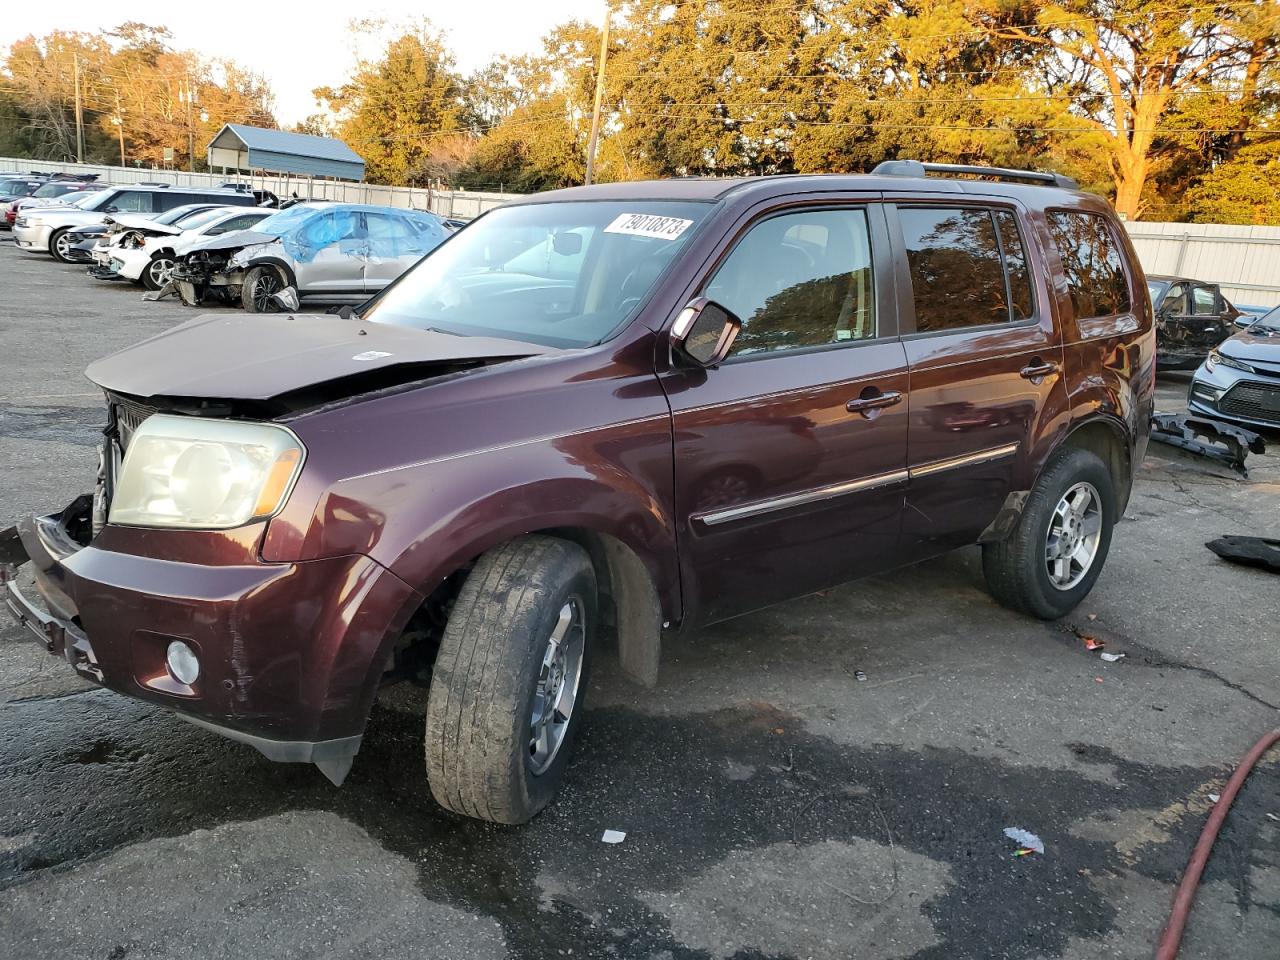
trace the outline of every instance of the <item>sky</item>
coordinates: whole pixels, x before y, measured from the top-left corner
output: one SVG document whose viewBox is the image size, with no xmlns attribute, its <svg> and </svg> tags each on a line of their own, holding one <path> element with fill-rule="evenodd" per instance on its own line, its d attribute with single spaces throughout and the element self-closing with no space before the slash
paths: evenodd
<svg viewBox="0 0 1280 960">
<path fill-rule="evenodd" d="M 118 4 L 77 0 L 61 0 L 45 4 L 19 2 L 0 21 L 0 48 L 29 35 L 40 36 L 54 30 L 103 31 L 129 19 L 170 28 L 175 48 L 191 48 L 207 58 L 230 58 L 249 69 L 266 76 L 275 93 L 277 120 L 288 125 L 318 110 L 310 91 L 317 86 L 340 84 L 349 74 L 356 56 L 346 27 L 350 17 L 385 17 L 393 22 L 425 16 L 443 33 L 464 74 L 485 64 L 498 54 L 533 53 L 543 35 L 554 25 L 573 18 L 601 22 L 606 0 L 553 0 L 531 3 L 526 0 L 475 0 L 449 3 L 384 0 L 366 7 L 321 0 L 310 8 L 318 13 L 308 17 L 302 4 L 267 3 L 226 6 L 214 3 L 184 2 Z"/>
</svg>

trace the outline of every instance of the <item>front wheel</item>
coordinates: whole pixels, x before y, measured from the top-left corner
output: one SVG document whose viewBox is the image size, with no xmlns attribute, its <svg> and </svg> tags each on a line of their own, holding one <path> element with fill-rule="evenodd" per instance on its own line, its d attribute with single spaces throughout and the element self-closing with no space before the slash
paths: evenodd
<svg viewBox="0 0 1280 960">
<path fill-rule="evenodd" d="M 146 289 L 153 291 L 158 290 L 167 284 L 172 278 L 175 262 L 171 255 L 162 253 L 154 256 L 143 270 L 141 274 L 141 280 Z"/>
<path fill-rule="evenodd" d="M 70 228 L 61 228 L 52 234 L 49 241 L 49 251 L 56 260 L 63 263 L 72 263 L 72 244 L 68 234 Z"/>
<path fill-rule="evenodd" d="M 996 600 L 1008 608 L 1043 619 L 1057 619 L 1074 609 L 1093 588 L 1107 557 L 1115 521 L 1116 501 L 1110 471 L 1096 455 L 1083 449 L 1065 448 L 1055 453 L 1030 492 L 1018 524 L 1008 539 L 983 545 L 983 569 L 988 588 Z"/>
<path fill-rule="evenodd" d="M 596 581 L 590 558 L 580 546 L 551 537 L 534 535 L 516 539 L 483 555 L 470 573 L 452 609 L 434 666 L 426 716 L 425 758 L 431 793 L 442 806 L 466 816 L 506 824 L 526 823 L 553 799 L 561 784 L 581 718 L 596 626 Z"/>
<path fill-rule="evenodd" d="M 277 308 L 272 296 L 284 288 L 284 284 L 279 274 L 274 268 L 267 266 L 256 266 L 248 271 L 241 289 L 241 300 L 243 308 L 250 313 L 276 312 Z"/>
</svg>

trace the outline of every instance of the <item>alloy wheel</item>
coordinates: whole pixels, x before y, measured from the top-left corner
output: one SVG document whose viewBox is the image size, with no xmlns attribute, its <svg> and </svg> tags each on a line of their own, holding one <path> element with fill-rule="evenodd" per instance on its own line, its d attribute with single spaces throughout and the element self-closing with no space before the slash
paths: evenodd
<svg viewBox="0 0 1280 960">
<path fill-rule="evenodd" d="M 151 279 L 157 288 L 163 287 L 171 280 L 175 264 L 171 259 L 161 257 L 152 260 L 148 267 Z"/>
<path fill-rule="evenodd" d="M 69 237 L 64 233 L 58 236 L 55 241 L 55 249 L 59 258 L 65 261 L 70 259 L 72 246 Z"/>
<path fill-rule="evenodd" d="M 1048 527 L 1045 546 L 1045 563 L 1050 582 L 1056 589 L 1066 591 L 1078 585 L 1090 571 L 1097 556 L 1102 532 L 1102 502 L 1097 490 L 1092 484 L 1081 480 L 1066 491 L 1055 508 Z"/>
<path fill-rule="evenodd" d="M 274 309 L 274 304 L 271 299 L 272 295 L 279 291 L 282 287 L 279 279 L 274 273 L 264 272 L 256 281 L 253 292 L 253 300 L 258 312 L 268 312 Z"/>
<path fill-rule="evenodd" d="M 564 740 L 578 700 L 585 647 L 585 637 L 582 600 L 573 595 L 563 605 L 545 647 L 534 694 L 531 717 L 528 754 L 531 773 L 536 776 L 545 772 L 553 763 Z"/>
</svg>

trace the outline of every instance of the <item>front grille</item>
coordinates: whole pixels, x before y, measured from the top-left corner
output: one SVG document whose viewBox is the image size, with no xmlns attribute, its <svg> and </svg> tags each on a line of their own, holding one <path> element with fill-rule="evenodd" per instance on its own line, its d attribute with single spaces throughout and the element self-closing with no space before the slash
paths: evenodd
<svg viewBox="0 0 1280 960">
<path fill-rule="evenodd" d="M 1235 385 L 1223 396 L 1218 405 L 1221 413 L 1264 422 L 1280 424 L 1280 384 L 1273 385 L 1249 381 L 1243 381 Z"/>
<path fill-rule="evenodd" d="M 131 438 L 134 432 L 143 421 L 156 412 L 156 409 L 147 405 L 119 397 L 112 398 L 120 446 L 122 452 L 127 449 Z"/>
</svg>

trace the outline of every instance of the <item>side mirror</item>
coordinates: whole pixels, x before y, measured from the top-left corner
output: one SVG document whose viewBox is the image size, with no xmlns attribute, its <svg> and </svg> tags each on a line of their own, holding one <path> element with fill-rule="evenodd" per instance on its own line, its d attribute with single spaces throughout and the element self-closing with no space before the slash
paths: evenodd
<svg viewBox="0 0 1280 960">
<path fill-rule="evenodd" d="M 721 363 L 727 356 L 742 327 L 741 320 L 724 306 L 706 298 L 697 298 L 685 307 L 677 318 L 671 330 L 671 343 L 673 351 L 695 365 L 704 368 L 712 368 Z"/>
<path fill-rule="evenodd" d="M 111 213 L 118 212 L 119 210 L 118 206 L 114 205 L 110 205 L 105 208 L 104 213 Z"/>
</svg>

